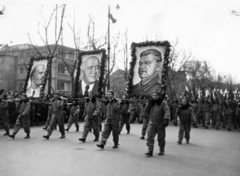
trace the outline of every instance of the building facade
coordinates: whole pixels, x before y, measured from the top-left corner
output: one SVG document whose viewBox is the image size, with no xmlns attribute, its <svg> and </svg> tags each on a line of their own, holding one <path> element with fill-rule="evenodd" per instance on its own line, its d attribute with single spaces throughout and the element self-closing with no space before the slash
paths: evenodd
<svg viewBox="0 0 240 176">
<path fill-rule="evenodd" d="M 73 69 L 73 65 L 77 63 L 77 53 L 76 49 L 67 47 L 62 45 L 37 46 L 33 47 L 27 43 L 22 45 L 12 46 L 5 46 L 5 48 L 0 51 L 0 66 L 1 70 L 0 75 L 1 76 L 0 81 L 0 87 L 8 91 L 22 91 L 24 86 L 30 61 L 30 57 L 35 57 L 41 53 L 42 55 L 46 55 L 50 52 L 55 50 L 53 55 L 55 56 L 52 61 L 51 78 L 51 87 L 49 87 L 49 81 L 47 81 L 44 92 L 47 94 L 49 93 L 49 89 L 53 92 L 58 91 L 67 95 L 72 94 L 72 81 L 71 76 L 68 70 Z"/>
</svg>

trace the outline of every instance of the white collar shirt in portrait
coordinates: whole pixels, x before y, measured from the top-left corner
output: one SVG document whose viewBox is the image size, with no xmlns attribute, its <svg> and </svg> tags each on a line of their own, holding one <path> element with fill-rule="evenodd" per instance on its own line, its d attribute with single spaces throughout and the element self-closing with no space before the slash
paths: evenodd
<svg viewBox="0 0 240 176">
<path fill-rule="evenodd" d="M 32 89 L 30 86 L 29 90 L 30 88 L 30 94 L 26 95 L 29 97 L 33 97 L 36 98 L 40 96 L 40 87 L 36 88 L 38 89 Z M 34 95 L 32 94 L 34 93 Z M 34 91 L 35 91 L 36 92 L 34 92 Z"/>
</svg>

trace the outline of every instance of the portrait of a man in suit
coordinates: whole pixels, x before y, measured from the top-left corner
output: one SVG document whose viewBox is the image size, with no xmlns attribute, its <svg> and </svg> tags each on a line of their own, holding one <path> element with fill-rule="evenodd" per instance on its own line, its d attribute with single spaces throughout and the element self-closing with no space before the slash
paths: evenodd
<svg viewBox="0 0 240 176">
<path fill-rule="evenodd" d="M 27 89 L 27 92 L 26 93 L 28 97 L 40 97 L 40 92 L 41 84 L 42 86 L 44 79 L 43 81 L 44 75 L 46 68 L 44 64 L 39 64 L 35 66 L 32 70 L 30 74 L 30 85 Z"/>
<path fill-rule="evenodd" d="M 140 58 L 139 62 L 138 75 L 140 78 L 140 82 L 139 82 L 136 84 L 134 86 L 132 90 L 132 94 L 137 95 L 152 95 L 153 91 L 157 89 L 160 90 L 161 88 L 161 80 L 159 76 L 159 72 L 161 67 L 162 59 L 162 55 L 160 51 L 156 49 L 148 49 L 140 53 Z"/>
<path fill-rule="evenodd" d="M 81 95 L 88 96 L 89 91 L 93 91 L 95 95 L 99 95 L 98 89 L 99 81 L 98 81 L 100 74 L 100 61 L 98 57 L 94 56 L 90 56 L 81 64 L 82 78 L 79 82 L 78 89 L 78 93 L 76 94 Z"/>
</svg>

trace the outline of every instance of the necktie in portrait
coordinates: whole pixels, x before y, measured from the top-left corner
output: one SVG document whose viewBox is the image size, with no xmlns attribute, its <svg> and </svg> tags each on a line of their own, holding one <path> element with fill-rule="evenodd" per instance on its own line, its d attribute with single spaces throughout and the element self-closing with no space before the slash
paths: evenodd
<svg viewBox="0 0 240 176">
<path fill-rule="evenodd" d="M 85 89 L 84 96 L 88 96 L 89 85 L 86 85 Z"/>
</svg>

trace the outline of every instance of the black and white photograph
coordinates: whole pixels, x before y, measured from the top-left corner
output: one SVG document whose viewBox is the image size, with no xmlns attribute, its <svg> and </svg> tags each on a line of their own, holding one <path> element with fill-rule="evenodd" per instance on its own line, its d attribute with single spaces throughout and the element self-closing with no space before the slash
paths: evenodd
<svg viewBox="0 0 240 176">
<path fill-rule="evenodd" d="M 4 0 L 0 0 L 0 159 L 0 176 L 154 176 L 240 176 L 240 49 L 240 0 L 106 0 Z"/>
<path fill-rule="evenodd" d="M 27 97 L 39 98 L 40 96 L 40 91 L 43 90 L 44 86 L 45 86 L 44 83 L 45 82 L 47 77 L 46 78 L 47 65 L 48 61 L 47 59 L 45 60 L 33 61 L 33 63 L 32 67 L 30 71 L 29 79 L 28 79 L 26 87 L 27 87 L 26 91 Z"/>
</svg>

